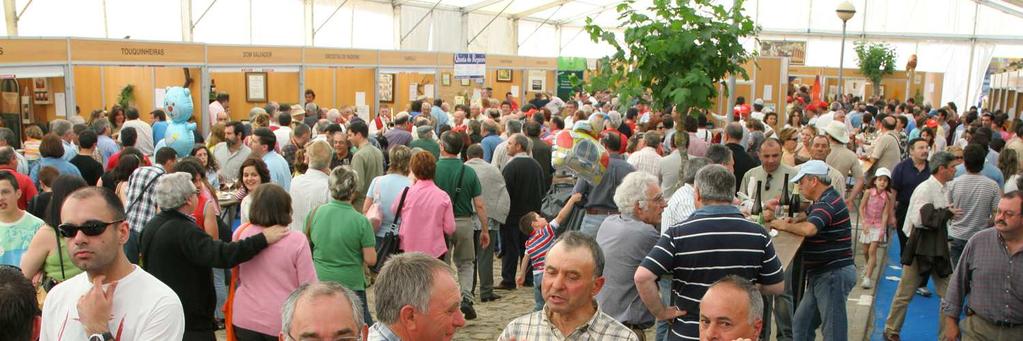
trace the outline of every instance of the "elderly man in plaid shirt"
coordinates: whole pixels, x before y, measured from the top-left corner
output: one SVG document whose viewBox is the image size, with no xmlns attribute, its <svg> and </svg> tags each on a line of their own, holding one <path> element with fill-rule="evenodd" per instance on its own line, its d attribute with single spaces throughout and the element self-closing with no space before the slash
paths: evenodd
<svg viewBox="0 0 1023 341">
<path fill-rule="evenodd" d="M 155 195 L 155 183 L 159 177 L 165 174 L 173 167 L 177 160 L 176 152 L 172 148 L 164 147 L 156 152 L 156 163 L 152 166 L 137 168 L 128 179 L 128 185 L 126 193 L 127 205 L 126 209 L 130 232 L 129 240 L 125 245 L 125 252 L 130 262 L 137 264 L 139 259 L 139 236 L 146 223 L 156 214 L 157 207 Z"/>
</svg>

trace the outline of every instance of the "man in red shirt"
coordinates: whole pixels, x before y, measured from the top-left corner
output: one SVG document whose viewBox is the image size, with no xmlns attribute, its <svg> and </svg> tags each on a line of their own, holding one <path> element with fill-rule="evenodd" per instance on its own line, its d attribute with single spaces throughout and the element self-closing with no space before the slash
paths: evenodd
<svg viewBox="0 0 1023 341">
<path fill-rule="evenodd" d="M 30 177 L 17 172 L 18 161 L 13 148 L 9 146 L 0 147 L 0 170 L 11 172 L 15 177 L 17 181 L 19 190 L 21 188 L 21 195 L 18 200 L 18 206 L 20 210 L 25 210 L 29 201 L 37 194 L 37 190 Z"/>
</svg>

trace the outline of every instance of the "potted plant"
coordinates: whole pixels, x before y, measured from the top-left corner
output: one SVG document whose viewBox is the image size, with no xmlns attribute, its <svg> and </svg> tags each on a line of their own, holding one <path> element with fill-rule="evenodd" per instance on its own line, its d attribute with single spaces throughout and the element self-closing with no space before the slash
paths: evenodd
<svg viewBox="0 0 1023 341">
<path fill-rule="evenodd" d="M 896 55 L 894 49 L 886 44 L 882 43 L 869 43 L 862 41 L 855 43 L 855 50 L 857 57 L 860 71 L 873 85 L 873 96 L 880 96 L 881 82 L 884 76 L 891 75 L 895 73 L 895 63 Z"/>
</svg>

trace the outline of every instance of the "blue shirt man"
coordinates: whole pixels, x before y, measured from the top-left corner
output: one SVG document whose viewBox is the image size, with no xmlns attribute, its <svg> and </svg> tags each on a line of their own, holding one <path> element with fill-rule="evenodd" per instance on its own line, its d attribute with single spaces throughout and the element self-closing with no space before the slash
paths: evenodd
<svg viewBox="0 0 1023 341">
<path fill-rule="evenodd" d="M 499 135 L 492 133 L 488 133 L 482 140 L 480 144 L 484 151 L 484 160 L 490 163 L 493 157 L 493 154 L 496 148 L 502 141 Z"/>
<path fill-rule="evenodd" d="M 279 154 L 275 151 L 276 141 L 276 136 L 267 128 L 259 128 L 254 130 L 253 137 L 249 142 L 252 156 L 256 156 L 261 158 L 267 166 L 271 176 L 271 181 L 279 185 L 287 191 L 290 190 L 291 174 L 287 161 Z"/>
</svg>

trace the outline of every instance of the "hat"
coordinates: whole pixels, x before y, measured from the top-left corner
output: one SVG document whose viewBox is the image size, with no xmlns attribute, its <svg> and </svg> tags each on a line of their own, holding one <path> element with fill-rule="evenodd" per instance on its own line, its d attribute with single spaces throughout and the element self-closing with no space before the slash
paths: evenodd
<svg viewBox="0 0 1023 341">
<path fill-rule="evenodd" d="M 830 121 L 825 128 L 826 133 L 837 141 L 843 144 L 847 144 L 849 139 L 845 124 L 839 121 Z"/>
<path fill-rule="evenodd" d="M 754 105 L 764 105 L 764 103 L 763 99 L 758 98 L 754 100 Z"/>
<path fill-rule="evenodd" d="M 801 165 L 798 172 L 794 178 L 789 182 L 796 183 L 800 180 L 806 175 L 819 175 L 826 176 L 829 170 L 828 166 L 822 161 L 818 160 L 810 160 Z"/>
<path fill-rule="evenodd" d="M 938 127 L 938 123 L 936 120 L 932 119 L 928 119 L 926 122 L 926 127 L 932 128 L 936 128 Z"/>
<path fill-rule="evenodd" d="M 887 168 L 881 167 L 882 168 L 878 168 L 875 173 L 875 177 L 885 176 L 889 177 L 890 180 L 891 176 L 891 173 Z"/>
<path fill-rule="evenodd" d="M 302 106 L 297 104 L 295 104 L 290 107 L 290 115 L 293 116 L 302 115 L 306 113 L 306 112 Z"/>
</svg>

